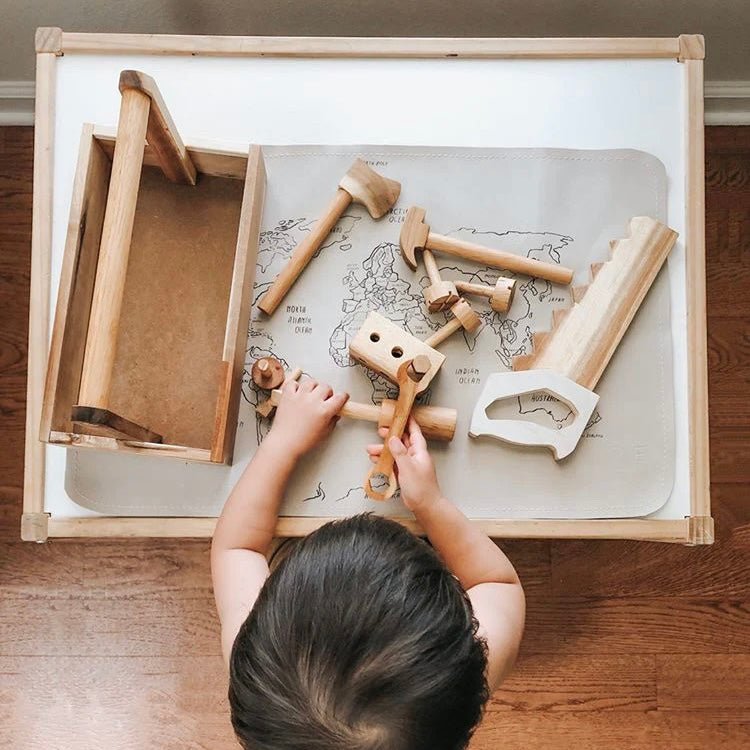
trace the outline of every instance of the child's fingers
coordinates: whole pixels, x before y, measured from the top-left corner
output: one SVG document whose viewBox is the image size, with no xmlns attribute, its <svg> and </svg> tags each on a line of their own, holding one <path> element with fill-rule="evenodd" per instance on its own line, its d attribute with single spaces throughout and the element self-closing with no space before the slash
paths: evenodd
<svg viewBox="0 0 750 750">
<path fill-rule="evenodd" d="M 281 386 L 282 392 L 293 393 L 297 391 L 299 387 L 297 380 L 289 379 L 284 382 Z"/>
<path fill-rule="evenodd" d="M 304 393 L 309 393 L 317 387 L 318 383 L 316 380 L 310 378 L 302 382 L 299 386 L 299 390 Z"/>
<path fill-rule="evenodd" d="M 378 434 L 381 438 L 385 439 L 388 435 L 389 431 L 389 427 L 379 427 L 378 430 Z"/>
<path fill-rule="evenodd" d="M 407 429 L 410 441 L 412 447 L 419 450 L 427 450 L 427 444 L 420 427 L 416 420 L 412 417 L 410 417 L 408 422 Z"/>
<path fill-rule="evenodd" d="M 319 383 L 314 390 L 317 394 L 321 395 L 324 400 L 329 399 L 333 394 L 333 389 L 329 384 L 325 383 Z"/>
<path fill-rule="evenodd" d="M 389 449 L 394 457 L 398 459 L 398 458 L 407 455 L 407 449 L 403 442 L 399 438 L 394 436 L 389 439 L 388 445 Z"/>
<path fill-rule="evenodd" d="M 331 390 L 331 395 L 326 398 L 326 406 L 331 414 L 339 414 L 339 413 L 349 399 L 349 395 L 347 392 L 337 393 L 333 393 Z"/>
<path fill-rule="evenodd" d="M 383 448 L 383 444 L 370 444 L 366 446 L 367 453 L 371 456 L 378 456 L 382 454 Z"/>
</svg>

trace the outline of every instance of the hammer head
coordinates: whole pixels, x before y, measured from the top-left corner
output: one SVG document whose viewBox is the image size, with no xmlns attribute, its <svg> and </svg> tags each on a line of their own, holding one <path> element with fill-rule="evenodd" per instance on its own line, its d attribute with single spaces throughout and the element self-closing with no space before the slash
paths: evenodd
<svg viewBox="0 0 750 750">
<path fill-rule="evenodd" d="M 350 194 L 353 202 L 363 205 L 373 218 L 380 218 L 394 205 L 400 194 L 401 186 L 399 182 L 384 177 L 372 169 L 361 159 L 357 159 L 339 183 L 339 187 Z"/>
<path fill-rule="evenodd" d="M 417 206 L 413 206 L 408 209 L 400 234 L 399 242 L 402 256 L 407 265 L 413 270 L 417 269 L 416 251 L 423 250 L 427 242 L 430 228 L 424 221 L 426 210 Z"/>
</svg>

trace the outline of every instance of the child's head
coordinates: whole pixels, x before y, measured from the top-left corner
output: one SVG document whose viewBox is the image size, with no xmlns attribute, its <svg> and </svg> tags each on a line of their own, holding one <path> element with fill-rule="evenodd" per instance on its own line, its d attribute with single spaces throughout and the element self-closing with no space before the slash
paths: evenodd
<svg viewBox="0 0 750 750">
<path fill-rule="evenodd" d="M 298 543 L 267 580 L 252 611 L 237 636 L 231 656 L 229 697 L 234 728 L 244 747 L 253 750 L 454 750 L 465 747 L 489 696 L 485 679 L 486 649 L 477 636 L 470 604 L 460 585 L 429 546 L 395 522 L 372 516 L 358 516 L 325 525 Z"/>
</svg>

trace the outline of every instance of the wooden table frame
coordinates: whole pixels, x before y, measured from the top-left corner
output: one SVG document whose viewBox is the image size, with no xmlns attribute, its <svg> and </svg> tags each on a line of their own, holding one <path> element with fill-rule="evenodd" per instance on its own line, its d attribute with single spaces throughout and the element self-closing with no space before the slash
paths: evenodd
<svg viewBox="0 0 750 750">
<path fill-rule="evenodd" d="M 53 519 L 44 509 L 45 445 L 38 439 L 47 355 L 51 258 L 56 57 L 69 53 L 114 53 L 222 56 L 417 58 L 460 57 L 470 59 L 547 58 L 672 58 L 684 65 L 686 101 L 686 237 L 689 447 L 690 457 L 690 515 L 682 519 L 531 520 L 521 519 L 477 520 L 477 524 L 493 537 L 631 539 L 694 544 L 713 543 L 713 520 L 710 515 L 706 320 L 703 89 L 704 40 L 701 35 L 682 35 L 672 38 L 599 38 L 517 39 L 246 37 L 68 33 L 58 28 L 39 28 L 36 35 L 36 85 L 31 283 L 22 539 L 41 543 L 49 537 L 209 537 L 217 519 L 181 517 L 93 517 Z M 280 517 L 276 531 L 280 536 L 303 536 L 331 518 Z M 420 531 L 411 519 L 399 519 L 415 531 Z"/>
</svg>

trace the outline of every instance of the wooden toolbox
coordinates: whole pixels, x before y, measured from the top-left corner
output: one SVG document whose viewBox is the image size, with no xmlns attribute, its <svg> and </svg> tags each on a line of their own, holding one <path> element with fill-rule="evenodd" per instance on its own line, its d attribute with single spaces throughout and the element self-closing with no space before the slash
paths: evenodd
<svg viewBox="0 0 750 750">
<path fill-rule="evenodd" d="M 73 190 L 42 410 L 41 440 L 54 444 L 131 452 L 218 463 L 231 462 L 265 187 L 265 173 L 261 148 L 252 145 L 247 153 L 183 146 L 152 79 L 132 71 L 123 71 L 120 82 L 123 99 L 116 137 L 89 124 L 83 128 Z M 134 93 L 139 112 L 129 108 L 128 95 Z"/>
</svg>

